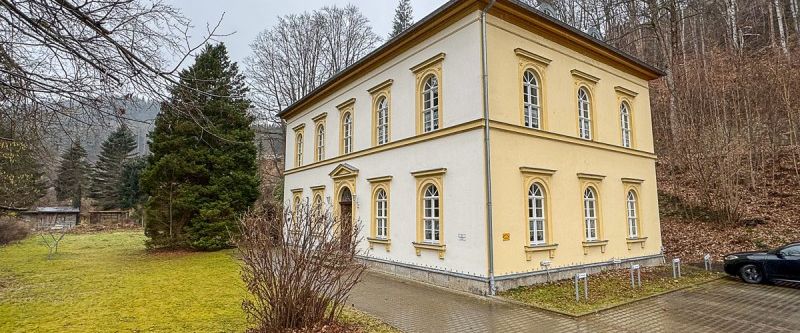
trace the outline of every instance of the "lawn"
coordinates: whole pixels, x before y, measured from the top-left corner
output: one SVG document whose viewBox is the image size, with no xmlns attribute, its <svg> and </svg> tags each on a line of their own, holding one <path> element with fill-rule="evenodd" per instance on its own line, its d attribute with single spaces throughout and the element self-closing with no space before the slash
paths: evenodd
<svg viewBox="0 0 800 333">
<path fill-rule="evenodd" d="M 673 279 L 671 266 L 643 267 L 641 271 L 642 288 L 631 288 L 629 271 L 625 269 L 607 271 L 589 276 L 589 301 L 583 300 L 576 302 L 574 284 L 573 280 L 564 280 L 546 284 L 516 288 L 501 293 L 502 297 L 534 306 L 574 316 L 584 315 L 668 292 L 690 287 L 722 277 L 721 273 L 710 272 L 683 264 L 681 279 Z"/>
<path fill-rule="evenodd" d="M 66 235 L 59 248 L 59 253 L 51 260 L 46 259 L 47 249 L 35 236 L 20 243 L 0 248 L 0 332 L 108 332 L 112 331 L 153 332 L 242 332 L 247 326 L 245 315 L 241 309 L 241 302 L 247 293 L 239 275 L 239 265 L 233 257 L 234 251 L 159 253 L 147 252 L 144 246 L 145 237 L 139 232 L 125 232 Z M 348 308 L 341 321 L 367 332 L 392 332 L 391 328 L 366 315 Z"/>
</svg>

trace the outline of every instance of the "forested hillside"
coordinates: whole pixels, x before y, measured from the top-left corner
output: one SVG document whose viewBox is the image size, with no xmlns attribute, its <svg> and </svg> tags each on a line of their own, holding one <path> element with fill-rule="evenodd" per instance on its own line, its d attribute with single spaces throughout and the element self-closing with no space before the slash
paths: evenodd
<svg viewBox="0 0 800 333">
<path fill-rule="evenodd" d="M 686 256 L 697 256 L 707 252 L 718 254 L 728 250 L 770 246 L 800 237 L 800 160 L 800 148 L 798 144 L 800 93 L 800 17 L 797 0 L 577 0 L 543 1 L 526 1 L 540 8 L 549 8 L 559 18 L 665 70 L 667 76 L 651 83 L 651 101 L 654 125 L 664 242 L 668 252 Z"/>
</svg>

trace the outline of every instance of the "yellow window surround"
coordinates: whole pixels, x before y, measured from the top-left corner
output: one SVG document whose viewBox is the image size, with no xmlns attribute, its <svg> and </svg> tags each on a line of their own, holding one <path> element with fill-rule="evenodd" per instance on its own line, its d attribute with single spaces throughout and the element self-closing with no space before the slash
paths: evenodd
<svg viewBox="0 0 800 333">
<path fill-rule="evenodd" d="M 442 92 L 443 88 L 442 65 L 445 57 L 445 53 L 440 53 L 409 69 L 416 75 L 416 87 L 415 91 L 416 99 L 416 111 L 415 115 L 416 123 L 416 134 L 423 134 L 423 102 L 422 93 L 426 79 L 432 74 L 436 77 L 438 84 L 437 88 L 438 92 L 438 116 L 437 129 L 443 129 L 443 96 Z"/>
<path fill-rule="evenodd" d="M 324 112 L 311 119 L 315 122 L 314 131 L 314 161 L 316 162 L 324 160 L 325 154 L 324 150 L 326 145 L 324 143 L 327 142 L 327 131 L 326 122 L 327 112 Z M 323 131 L 323 146 L 319 146 L 319 129 L 322 125 Z"/>
<path fill-rule="evenodd" d="M 552 181 L 552 176 L 556 170 L 523 166 L 519 168 L 523 178 L 523 204 L 526 208 L 522 220 L 525 224 L 525 229 L 524 250 L 526 254 L 526 260 L 531 261 L 535 253 L 543 252 L 547 252 L 550 258 L 555 257 L 555 251 L 558 246 L 554 241 L 552 229 L 553 227 L 551 209 L 551 197 L 550 184 Z M 545 243 L 532 245 L 530 242 L 530 236 L 529 218 L 528 213 L 530 209 L 529 194 L 530 189 L 533 184 L 538 184 L 544 193 L 544 215 Z"/>
<path fill-rule="evenodd" d="M 356 150 L 354 149 L 355 127 L 355 116 L 354 107 L 356 99 L 355 98 L 351 98 L 335 106 L 339 111 L 340 116 L 339 123 L 339 147 L 340 155 L 343 155 L 351 153 Z M 346 114 L 350 114 L 350 129 L 349 133 L 350 137 L 350 151 L 346 153 L 345 150 L 345 136 L 344 130 L 345 126 L 344 122 Z"/>
<path fill-rule="evenodd" d="M 579 92 L 582 88 L 587 92 L 588 96 L 590 125 L 589 129 L 590 133 L 590 139 L 587 141 L 597 141 L 597 134 L 596 125 L 597 121 L 596 116 L 595 90 L 594 92 L 595 85 L 600 79 L 595 76 L 576 69 L 569 71 L 573 77 L 575 86 L 573 97 L 573 103 L 574 107 L 572 109 L 575 116 L 575 125 L 577 136 L 584 140 L 581 136 L 580 125 L 580 115 L 578 97 Z"/>
<path fill-rule="evenodd" d="M 412 243 L 416 250 L 416 254 L 420 257 L 422 250 L 429 250 L 436 251 L 440 259 L 444 259 L 444 256 L 446 247 L 444 243 L 445 221 L 444 207 L 445 207 L 443 179 L 447 169 L 445 168 L 434 169 L 411 172 L 411 175 L 416 178 L 417 186 L 417 204 L 416 241 Z M 434 185 L 438 191 L 439 205 L 439 238 L 437 243 L 424 242 L 424 219 L 423 204 L 424 193 L 429 185 Z"/>
<path fill-rule="evenodd" d="M 370 249 L 373 249 L 375 244 L 383 244 L 386 252 L 390 252 L 391 240 L 391 184 L 392 176 L 384 176 L 366 179 L 371 184 L 372 188 L 370 200 L 371 200 L 370 235 L 367 239 Z M 383 190 L 386 195 L 386 238 L 377 238 L 377 195 L 379 190 Z"/>
<path fill-rule="evenodd" d="M 620 136 L 622 136 L 622 126 L 621 128 L 622 119 L 621 108 L 623 103 L 627 105 L 628 115 L 628 120 L 630 132 L 630 147 L 624 149 L 635 149 L 637 145 L 635 123 L 635 118 L 633 106 L 634 99 L 638 94 L 638 93 L 620 86 L 615 86 L 614 88 L 617 98 L 617 123 L 620 128 Z M 622 142 L 620 142 L 620 146 L 622 146 Z"/>
<path fill-rule="evenodd" d="M 624 192 L 623 191 L 625 206 L 625 212 L 626 240 L 628 250 L 632 250 L 633 245 L 638 244 L 644 250 L 646 241 L 648 237 L 643 237 L 644 232 L 642 211 L 640 207 L 641 196 L 640 195 L 641 191 L 640 186 L 644 181 L 643 179 L 633 178 L 622 178 L 621 180 L 623 184 Z M 628 229 L 627 198 L 629 191 L 633 191 L 635 197 L 635 201 L 637 237 L 631 237 Z"/>
<path fill-rule="evenodd" d="M 386 98 L 387 106 L 387 114 L 386 118 L 387 124 L 386 142 L 384 144 L 391 141 L 391 87 L 393 82 L 392 78 L 385 81 L 368 90 L 372 97 L 372 114 L 371 118 L 372 146 L 378 146 L 378 135 L 379 135 L 377 127 L 378 123 L 378 118 L 377 114 L 378 110 L 378 103 L 381 98 Z"/>
<path fill-rule="evenodd" d="M 603 179 L 607 176 L 598 174 L 584 173 L 576 173 L 580 183 L 579 192 L 581 214 L 581 229 L 583 232 L 583 240 L 582 244 L 584 249 L 584 254 L 588 254 L 589 249 L 598 246 L 603 254 L 605 252 L 608 241 L 604 237 L 604 221 L 603 216 L 601 187 Z M 595 202 L 596 240 L 590 240 L 586 239 L 586 225 L 585 218 L 584 193 L 588 188 L 592 188 L 595 196 Z"/>
<path fill-rule="evenodd" d="M 546 92 L 545 75 L 545 71 L 551 60 L 547 58 L 517 47 L 514 51 L 518 58 L 519 63 L 518 78 L 519 95 L 518 102 L 520 109 L 520 123 L 523 127 L 525 123 L 524 94 L 523 85 L 524 75 L 526 71 L 531 71 L 536 79 L 538 87 L 538 100 L 540 117 L 539 122 L 539 130 L 546 130 L 547 122 Z"/>
<path fill-rule="evenodd" d="M 295 133 L 295 166 L 298 167 L 302 166 L 303 162 L 304 139 L 305 124 L 304 123 L 294 127 L 293 130 Z"/>
</svg>

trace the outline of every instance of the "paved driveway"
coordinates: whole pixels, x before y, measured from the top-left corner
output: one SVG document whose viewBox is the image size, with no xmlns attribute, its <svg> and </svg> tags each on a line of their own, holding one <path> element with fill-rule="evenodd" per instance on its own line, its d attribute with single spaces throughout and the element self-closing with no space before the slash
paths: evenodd
<svg viewBox="0 0 800 333">
<path fill-rule="evenodd" d="M 368 273 L 362 282 L 354 290 L 350 300 L 357 308 L 380 318 L 389 324 L 406 332 L 740 332 L 800 332 L 800 288 L 788 286 L 747 285 L 732 279 L 723 279 L 692 289 L 681 291 L 634 303 L 607 311 L 577 319 L 548 312 L 491 300 L 481 297 L 450 292 L 439 288 L 394 278 L 377 273 Z"/>
</svg>

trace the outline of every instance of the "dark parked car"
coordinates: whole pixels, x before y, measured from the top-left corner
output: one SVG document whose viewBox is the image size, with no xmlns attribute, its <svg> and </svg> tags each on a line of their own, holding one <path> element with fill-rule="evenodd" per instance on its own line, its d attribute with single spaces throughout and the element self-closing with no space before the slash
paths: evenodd
<svg viewBox="0 0 800 333">
<path fill-rule="evenodd" d="M 762 252 L 749 252 L 733 253 L 724 257 L 724 268 L 726 273 L 734 276 L 738 276 L 744 281 L 748 283 L 758 283 L 785 280 L 796 281 L 800 282 L 800 243 L 792 243 L 773 250 Z"/>
</svg>

